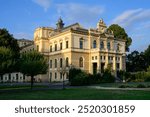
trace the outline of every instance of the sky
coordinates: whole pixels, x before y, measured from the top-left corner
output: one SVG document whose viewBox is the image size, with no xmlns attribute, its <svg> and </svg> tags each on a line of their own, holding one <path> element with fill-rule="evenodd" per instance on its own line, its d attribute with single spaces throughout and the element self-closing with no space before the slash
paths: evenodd
<svg viewBox="0 0 150 117">
<path fill-rule="evenodd" d="M 145 50 L 150 44 L 150 0 L 0 0 L 0 9 L 1 13 L 0 20 L 0 28 L 6 28 L 14 37 L 19 39 L 23 38 L 33 40 L 33 34 L 36 28 L 41 27 L 56 27 L 56 23 L 60 16 L 62 18 L 66 26 L 78 22 L 82 27 L 89 28 L 95 28 L 98 21 L 102 18 L 108 27 L 112 24 L 118 24 L 125 29 L 127 33 L 132 39 L 132 44 L 130 48 L 130 52 L 136 50 L 141 52 Z"/>
</svg>

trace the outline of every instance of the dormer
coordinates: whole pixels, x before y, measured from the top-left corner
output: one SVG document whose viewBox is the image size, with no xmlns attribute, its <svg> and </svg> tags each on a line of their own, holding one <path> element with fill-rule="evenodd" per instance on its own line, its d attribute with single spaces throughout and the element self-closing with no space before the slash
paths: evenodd
<svg viewBox="0 0 150 117">
<path fill-rule="evenodd" d="M 100 19 L 100 20 L 97 24 L 97 30 L 103 33 L 104 32 L 106 31 L 107 27 L 103 20 L 104 19 Z"/>
</svg>

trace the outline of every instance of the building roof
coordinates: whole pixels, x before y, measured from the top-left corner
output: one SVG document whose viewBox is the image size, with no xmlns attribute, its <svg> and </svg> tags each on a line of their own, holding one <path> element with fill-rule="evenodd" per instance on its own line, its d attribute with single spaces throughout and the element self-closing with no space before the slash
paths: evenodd
<svg viewBox="0 0 150 117">
<path fill-rule="evenodd" d="M 22 38 L 23 39 L 17 39 L 17 41 L 24 41 L 33 42 L 33 40 L 26 39 Z"/>
</svg>

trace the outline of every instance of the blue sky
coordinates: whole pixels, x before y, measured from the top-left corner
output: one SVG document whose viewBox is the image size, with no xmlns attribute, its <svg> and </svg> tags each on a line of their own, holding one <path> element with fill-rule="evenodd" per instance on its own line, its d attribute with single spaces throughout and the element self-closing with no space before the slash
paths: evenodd
<svg viewBox="0 0 150 117">
<path fill-rule="evenodd" d="M 54 27 L 59 17 L 61 16 L 66 26 L 77 22 L 81 24 L 82 27 L 88 28 L 90 27 L 95 28 L 97 23 L 101 17 L 105 22 L 108 26 L 114 23 L 116 23 L 123 27 L 131 38 L 134 40 L 131 46 L 131 51 L 136 50 L 141 51 L 145 50 L 150 43 L 150 0 L 0 0 L 0 9 L 1 13 L 0 20 L 0 28 L 7 28 L 11 34 L 13 34 L 15 38 L 22 38 L 33 39 L 33 35 L 34 31 L 37 27 L 44 26 L 48 27 L 49 26 Z"/>
</svg>

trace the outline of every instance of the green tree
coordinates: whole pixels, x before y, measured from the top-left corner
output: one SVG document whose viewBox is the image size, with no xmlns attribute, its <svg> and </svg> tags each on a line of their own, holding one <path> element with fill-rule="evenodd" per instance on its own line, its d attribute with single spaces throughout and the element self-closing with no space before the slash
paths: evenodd
<svg viewBox="0 0 150 117">
<path fill-rule="evenodd" d="M 0 48 L 2 46 L 8 48 L 10 48 L 13 52 L 15 56 L 15 58 L 19 58 L 19 49 L 20 51 L 19 46 L 16 39 L 14 39 L 13 35 L 10 34 L 7 30 L 3 28 L 4 29 L 0 29 Z"/>
<path fill-rule="evenodd" d="M 4 47 L 0 47 L 0 75 L 2 79 L 2 76 L 6 73 L 10 73 L 12 70 L 15 64 L 14 55 L 12 51 L 8 48 Z"/>
<path fill-rule="evenodd" d="M 108 29 L 113 31 L 115 39 L 116 38 L 122 39 L 126 40 L 126 51 L 129 51 L 129 46 L 131 45 L 132 41 L 131 37 L 128 37 L 128 35 L 125 30 L 125 29 L 120 26 L 117 24 L 112 24 Z"/>
<path fill-rule="evenodd" d="M 46 59 L 43 57 L 45 56 L 35 51 L 31 51 L 26 53 L 25 53 L 21 55 L 20 64 L 20 71 L 24 74 L 28 76 L 31 76 L 31 88 L 32 90 L 34 80 L 34 76 L 38 75 L 39 74 L 43 74 L 47 73 L 48 68 L 48 64 Z"/>
<path fill-rule="evenodd" d="M 145 71 L 147 68 L 148 67 L 147 62 L 145 56 L 143 52 L 139 53 L 138 51 L 135 51 L 131 52 L 131 53 L 127 55 L 126 68 L 127 71 L 130 72 Z"/>
<path fill-rule="evenodd" d="M 146 58 L 145 62 L 147 62 L 147 66 L 150 66 L 150 44 L 148 47 L 144 52 L 145 58 Z"/>
<path fill-rule="evenodd" d="M 5 47 L 10 49 L 13 55 L 14 60 L 16 61 L 14 66 L 12 70 L 11 68 L 11 72 L 13 72 L 16 71 L 14 72 L 19 71 L 18 64 L 19 59 L 20 55 L 19 50 L 20 52 L 20 49 L 16 39 L 14 39 L 13 35 L 10 34 L 7 30 L 3 28 L 4 29 L 0 29 L 0 47 Z"/>
</svg>

